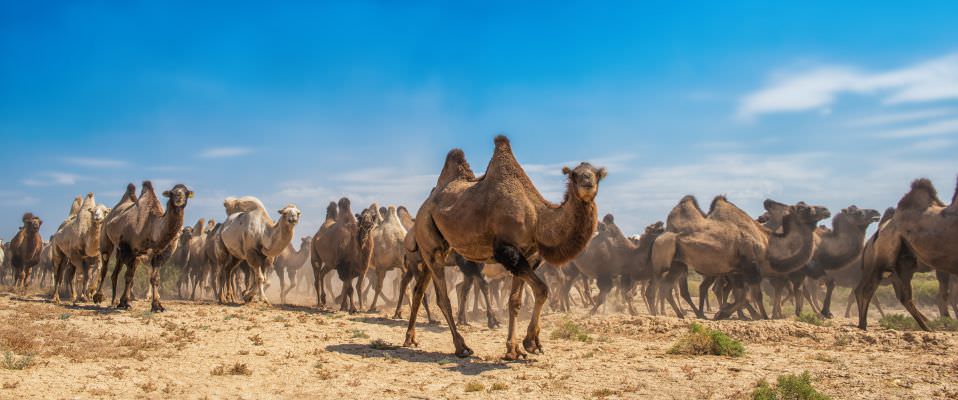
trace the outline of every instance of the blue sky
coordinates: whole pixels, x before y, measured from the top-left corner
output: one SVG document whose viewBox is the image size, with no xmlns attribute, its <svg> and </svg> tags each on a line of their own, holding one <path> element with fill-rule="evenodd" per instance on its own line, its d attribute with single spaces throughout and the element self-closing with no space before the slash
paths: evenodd
<svg viewBox="0 0 958 400">
<path fill-rule="evenodd" d="M 484 169 L 496 133 L 509 134 L 518 157 L 543 192 L 554 201 L 562 197 L 561 165 L 587 160 L 610 168 L 598 199 L 601 213 L 612 212 L 626 233 L 663 218 L 683 194 L 696 194 L 704 202 L 721 193 L 752 213 L 758 212 L 763 198 L 824 204 L 834 210 L 851 204 L 880 209 L 894 204 L 914 177 L 932 177 L 944 197 L 950 197 L 958 170 L 958 29 L 953 28 L 958 2 L 929 2 L 905 8 L 890 1 L 840 5 L 822 1 L 770 6 L 767 2 L 643 3 L 548 2 L 396 5 L 391 2 L 283 3 L 282 9 L 254 3 L 92 2 L 33 3 L 2 1 L 0 7 L 0 209 L 0 237 L 11 237 L 24 210 L 43 216 L 47 236 L 65 216 L 72 198 L 92 190 L 109 207 L 117 201 L 126 183 L 151 179 L 163 188 L 182 181 L 198 193 L 188 208 L 187 218 L 223 217 L 222 198 L 231 195 L 258 195 L 272 210 L 293 202 L 304 210 L 301 235 L 314 233 L 328 201 L 347 194 L 357 203 L 404 204 L 416 209 L 427 194 L 449 148 L 462 147 L 476 170 Z"/>
</svg>

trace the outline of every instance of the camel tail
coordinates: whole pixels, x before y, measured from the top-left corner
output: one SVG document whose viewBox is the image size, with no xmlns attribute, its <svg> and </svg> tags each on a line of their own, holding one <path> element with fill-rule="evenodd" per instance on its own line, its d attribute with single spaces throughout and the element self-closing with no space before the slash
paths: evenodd
<svg viewBox="0 0 958 400">
<path fill-rule="evenodd" d="M 446 158 L 443 169 L 437 181 L 437 187 L 442 187 L 454 180 L 462 178 L 469 179 L 475 179 L 475 176 L 466 159 L 464 152 L 460 149 L 456 148 L 449 151 Z"/>
</svg>

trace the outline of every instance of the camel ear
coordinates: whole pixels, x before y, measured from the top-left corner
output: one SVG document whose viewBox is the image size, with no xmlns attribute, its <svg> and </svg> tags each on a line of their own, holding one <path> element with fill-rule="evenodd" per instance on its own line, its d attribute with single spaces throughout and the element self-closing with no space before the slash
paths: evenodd
<svg viewBox="0 0 958 400">
<path fill-rule="evenodd" d="M 191 198 L 195 197 L 194 196 L 194 192 L 192 191 L 188 191 L 188 196 L 186 197 Z"/>
<path fill-rule="evenodd" d="M 171 195 L 169 190 L 165 191 L 162 194 L 163 197 L 169 198 L 170 196 Z"/>
<path fill-rule="evenodd" d="M 564 175 L 568 175 L 573 171 L 568 167 L 563 165 L 562 172 Z"/>
<path fill-rule="evenodd" d="M 607 172 L 606 168 L 602 167 L 598 170 L 597 174 L 597 178 L 600 182 L 603 179 L 607 176 Z"/>
</svg>

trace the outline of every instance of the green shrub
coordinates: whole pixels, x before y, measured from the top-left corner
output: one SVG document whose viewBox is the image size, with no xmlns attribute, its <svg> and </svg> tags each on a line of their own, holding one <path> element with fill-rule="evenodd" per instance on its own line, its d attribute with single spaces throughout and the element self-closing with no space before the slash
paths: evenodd
<svg viewBox="0 0 958 400">
<path fill-rule="evenodd" d="M 823 326 L 824 322 L 817 314 L 810 312 L 803 312 L 802 314 L 796 317 L 797 321 L 806 323 L 811 324 L 817 326 Z"/>
<path fill-rule="evenodd" d="M 557 324 L 556 328 L 550 333 L 550 338 L 554 340 L 558 339 L 571 340 L 585 342 L 589 342 L 592 340 L 588 333 L 588 331 L 570 319 L 565 319 Z"/>
<path fill-rule="evenodd" d="M 33 355 L 25 355 L 21 357 L 18 357 L 9 351 L 5 351 L 3 359 L 1 363 L 4 369 L 13 370 L 22 370 L 27 368 L 33 364 Z"/>
<path fill-rule="evenodd" d="M 744 355 L 745 351 L 744 346 L 738 341 L 733 339 L 721 331 L 710 329 L 694 322 L 690 327 L 688 334 L 680 339 L 668 350 L 668 354 L 683 355 L 714 355 L 734 357 L 738 357 Z"/>
<path fill-rule="evenodd" d="M 761 381 L 758 385 L 752 396 L 753 400 L 827 400 L 829 397 L 817 391 L 811 384 L 811 378 L 807 371 L 800 375 L 789 374 L 779 376 L 775 387 L 770 386 L 767 382 Z"/>
</svg>

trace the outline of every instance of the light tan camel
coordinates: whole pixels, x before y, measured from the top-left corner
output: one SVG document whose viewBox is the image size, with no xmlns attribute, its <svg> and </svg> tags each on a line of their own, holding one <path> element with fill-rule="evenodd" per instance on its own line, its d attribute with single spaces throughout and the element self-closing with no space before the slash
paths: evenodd
<svg viewBox="0 0 958 400">
<path fill-rule="evenodd" d="M 289 204 L 278 211 L 281 217 L 279 222 L 272 222 L 268 217 L 268 213 L 259 200 L 246 202 L 255 206 L 242 211 L 232 213 L 223 223 L 219 237 L 218 252 L 224 252 L 230 256 L 223 266 L 223 273 L 220 278 L 223 287 L 222 280 L 231 278 L 234 270 L 241 262 L 245 262 L 252 268 L 251 272 L 255 278 L 254 287 L 248 287 L 244 297 L 246 303 L 262 302 L 269 304 L 265 294 L 266 276 L 275 258 L 290 244 L 294 234 L 294 230 L 300 219 L 301 212 L 295 205 Z M 220 300 L 224 304 L 227 300 L 221 295 Z M 227 212 L 231 211 L 230 205 L 226 205 Z"/>
<path fill-rule="evenodd" d="M 302 267 L 308 263 L 311 252 L 312 236 L 306 236 L 301 239 L 300 250 L 295 250 L 291 242 L 285 249 L 274 261 L 274 268 L 280 280 L 280 290 L 281 302 L 286 305 L 288 293 L 296 287 L 299 281 L 299 272 Z M 286 277 L 288 277 L 290 282 L 288 286 L 286 284 Z"/>
<path fill-rule="evenodd" d="M 883 275 L 889 274 L 893 281 L 897 296 L 922 329 L 929 330 L 927 318 L 918 310 L 912 299 L 911 278 L 920 266 L 925 266 L 939 273 L 939 290 L 948 291 L 948 274 L 958 274 L 958 254 L 955 250 L 955 245 L 958 241 L 958 186 L 949 206 L 938 199 L 937 191 L 929 179 L 919 179 L 912 182 L 911 189 L 898 203 L 893 216 L 879 226 L 878 230 L 867 243 L 863 253 L 863 277 L 855 291 L 859 309 L 859 328 L 866 329 L 869 304 Z"/>
<path fill-rule="evenodd" d="M 111 303 L 122 309 L 128 309 L 136 266 L 138 258 L 143 257 L 149 260 L 151 267 L 150 281 L 151 305 L 151 312 L 160 312 L 165 311 L 160 301 L 160 268 L 166 260 L 164 258 L 166 250 L 176 240 L 183 226 L 186 205 L 194 193 L 182 184 L 177 184 L 170 190 L 163 192 L 163 196 L 168 198 L 165 213 L 150 181 L 143 181 L 140 198 L 135 198 L 135 186 L 131 183 L 119 202 L 110 212 L 105 219 L 100 240 L 100 249 L 102 264 L 101 275 L 94 302 L 102 301 L 102 292 L 110 256 L 116 251 L 117 262 L 112 275 L 112 283 L 113 295 Z M 125 289 L 118 302 L 116 296 L 117 284 L 120 271 L 126 266 Z"/>
<path fill-rule="evenodd" d="M 74 304 L 78 299 L 77 292 L 74 287 L 74 271 L 79 270 L 83 273 L 83 281 L 79 301 L 86 301 L 92 295 L 90 281 L 91 275 L 95 277 L 99 266 L 100 244 L 102 226 L 107 214 L 107 208 L 102 205 L 97 205 L 93 193 L 88 193 L 75 213 L 71 208 L 71 216 L 52 237 L 50 242 L 51 250 L 51 261 L 54 268 L 54 281 L 52 299 L 54 303 L 60 303 L 60 286 L 64 278 L 64 272 L 70 271 L 66 277 L 70 290 L 70 299 Z"/>
<path fill-rule="evenodd" d="M 437 300 L 451 331 L 456 355 L 465 358 L 473 353 L 456 328 L 451 309 L 443 268 L 438 266 L 452 250 L 473 262 L 500 263 L 514 275 L 509 304 L 509 330 L 505 358 L 514 360 L 525 356 L 526 352 L 542 352 L 539 336 L 541 310 L 548 296 L 548 288 L 534 272 L 542 260 L 560 264 L 572 259 L 584 249 L 595 230 L 597 219 L 595 200 L 601 179 L 606 175 L 605 169 L 582 163 L 574 169 L 562 168 L 568 179 L 565 199 L 561 205 L 553 204 L 543 198 L 514 157 L 509 140 L 504 135 L 495 138 L 495 151 L 483 177 L 476 178 L 469 166 L 462 151 L 457 148 L 449 152 L 436 186 L 418 211 L 415 227 L 415 242 L 426 267 L 417 282 L 404 346 L 416 346 L 415 323 L 418 308 L 428 284 L 434 278 Z M 518 346 L 515 335 L 515 322 L 520 306 L 522 289 L 525 282 L 531 286 L 535 299 L 532 317 L 523 344 L 525 352 Z"/>
<path fill-rule="evenodd" d="M 374 289 L 374 296 L 369 311 L 375 313 L 378 300 L 382 296 L 384 301 L 388 301 L 382 293 L 386 273 L 393 269 L 403 269 L 405 251 L 403 244 L 407 231 L 400 219 L 395 206 L 387 206 L 381 222 L 373 228 L 371 234 L 374 245 L 369 270 L 372 275 L 370 279 L 370 284 Z"/>
</svg>

